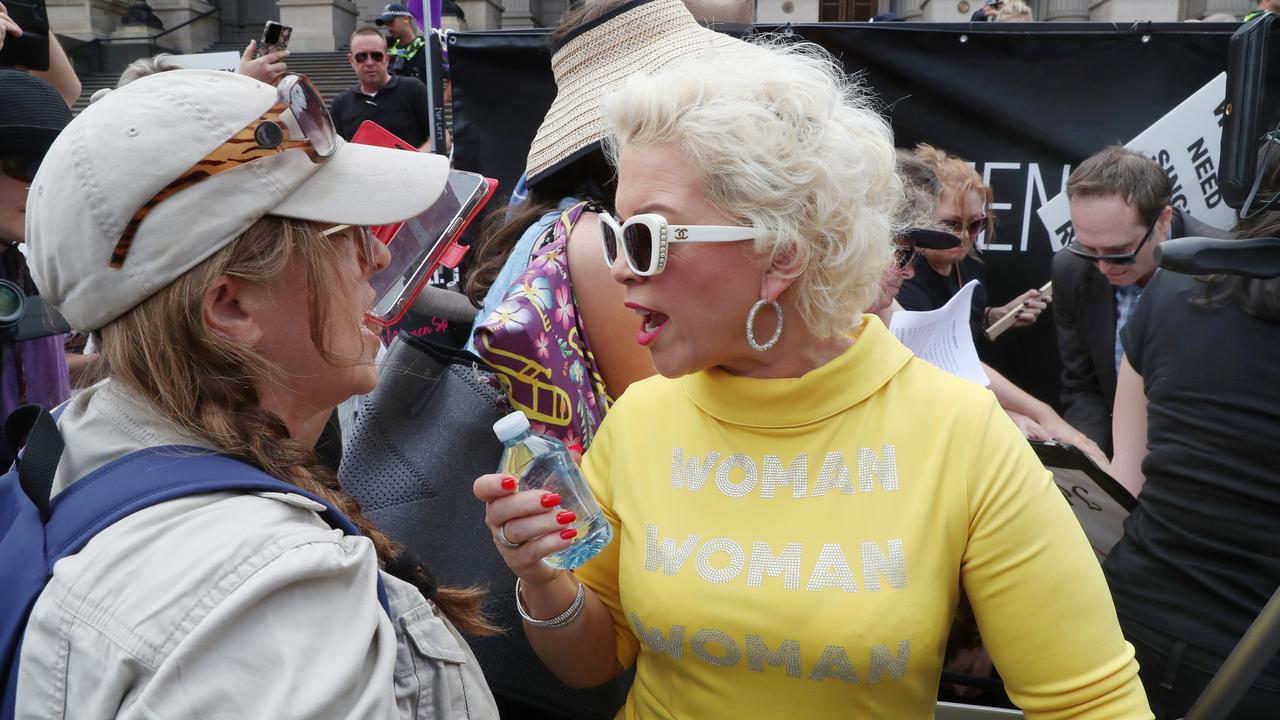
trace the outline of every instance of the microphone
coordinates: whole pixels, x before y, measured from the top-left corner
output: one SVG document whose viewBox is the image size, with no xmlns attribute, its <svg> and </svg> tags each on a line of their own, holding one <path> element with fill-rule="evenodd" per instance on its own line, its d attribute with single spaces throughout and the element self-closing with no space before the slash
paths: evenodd
<svg viewBox="0 0 1280 720">
<path fill-rule="evenodd" d="M 1154 257 L 1159 267 L 1178 273 L 1192 275 L 1228 274 L 1261 279 L 1280 277 L 1280 238 L 1272 237 L 1241 239 L 1218 239 L 1203 237 L 1184 237 L 1167 240 L 1157 245 L 1154 251 Z"/>
</svg>

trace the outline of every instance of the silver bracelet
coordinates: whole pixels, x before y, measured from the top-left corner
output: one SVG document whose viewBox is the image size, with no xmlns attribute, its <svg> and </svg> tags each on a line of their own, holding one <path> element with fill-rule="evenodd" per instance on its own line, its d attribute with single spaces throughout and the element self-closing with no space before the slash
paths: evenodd
<svg viewBox="0 0 1280 720">
<path fill-rule="evenodd" d="M 559 615 L 553 618 L 544 620 L 536 619 L 529 614 L 524 606 L 521 595 L 521 579 L 517 578 L 515 589 L 515 596 L 516 608 L 523 620 L 531 626 L 543 629 L 556 629 L 570 624 L 578 618 L 585 604 L 586 586 L 579 582 L 577 594 L 569 607 Z"/>
</svg>

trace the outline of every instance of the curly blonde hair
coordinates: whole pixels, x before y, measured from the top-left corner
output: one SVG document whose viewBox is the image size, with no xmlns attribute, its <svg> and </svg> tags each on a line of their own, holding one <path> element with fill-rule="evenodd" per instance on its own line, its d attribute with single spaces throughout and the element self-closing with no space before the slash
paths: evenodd
<svg viewBox="0 0 1280 720">
<path fill-rule="evenodd" d="M 605 100 L 605 115 L 615 134 L 604 143 L 614 166 L 624 145 L 677 144 L 705 175 L 705 195 L 710 202 L 743 224 L 766 231 L 754 248 L 794 282 L 788 291 L 810 331 L 822 338 L 848 333 L 879 294 L 879 280 L 892 260 L 893 217 L 903 195 L 895 170 L 892 132 L 885 120 L 872 108 L 870 99 L 825 50 L 809 44 L 785 45 L 766 38 L 741 52 L 701 57 L 651 76 L 633 75 L 622 90 Z"/>
</svg>

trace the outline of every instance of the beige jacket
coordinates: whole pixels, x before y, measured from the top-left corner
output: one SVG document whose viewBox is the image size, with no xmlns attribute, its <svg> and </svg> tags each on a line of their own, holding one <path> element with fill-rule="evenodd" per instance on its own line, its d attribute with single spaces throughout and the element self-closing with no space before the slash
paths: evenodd
<svg viewBox="0 0 1280 720">
<path fill-rule="evenodd" d="M 332 529 L 315 513 L 320 506 L 299 495 L 218 493 L 171 500 L 131 515 L 100 533 L 81 552 L 56 564 L 53 578 L 36 603 L 22 643 L 16 718 L 325 718 L 498 718 L 494 701 L 473 654 L 457 632 L 414 587 L 383 573 L 394 619 L 388 618 L 376 598 L 377 559 L 371 542 Z M 105 463 L 144 447 L 201 444 L 183 436 L 155 412 L 108 381 L 72 399 L 59 421 L 66 445 L 54 492 Z"/>
</svg>

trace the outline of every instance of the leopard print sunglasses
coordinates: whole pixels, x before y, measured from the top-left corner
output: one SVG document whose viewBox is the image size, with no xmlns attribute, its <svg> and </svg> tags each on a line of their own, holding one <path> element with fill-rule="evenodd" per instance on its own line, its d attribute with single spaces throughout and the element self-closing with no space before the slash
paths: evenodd
<svg viewBox="0 0 1280 720">
<path fill-rule="evenodd" d="M 122 268 L 140 225 L 154 208 L 166 199 L 206 179 L 253 161 L 294 149 L 302 150 L 316 164 L 333 155 L 338 146 L 336 129 L 320 94 L 304 75 L 287 75 L 277 85 L 278 101 L 262 115 L 232 136 L 146 202 L 132 217 L 111 255 L 110 268 Z"/>
</svg>

